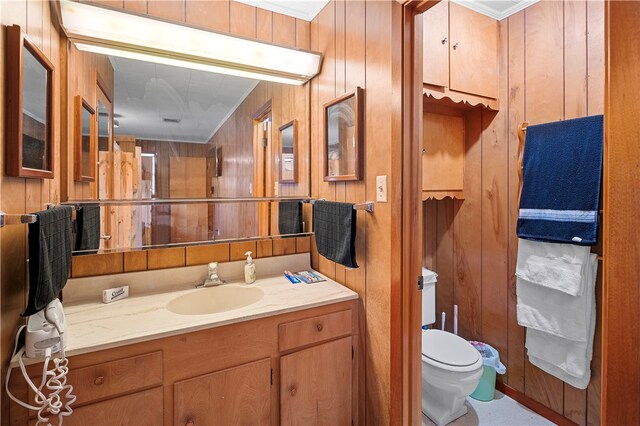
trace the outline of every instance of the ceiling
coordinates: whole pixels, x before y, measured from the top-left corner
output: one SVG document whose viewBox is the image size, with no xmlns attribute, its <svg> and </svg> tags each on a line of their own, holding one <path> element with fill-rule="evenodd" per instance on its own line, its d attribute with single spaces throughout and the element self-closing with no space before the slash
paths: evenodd
<svg viewBox="0 0 640 426">
<path fill-rule="evenodd" d="M 308 21 L 312 21 L 315 17 L 330 0 L 310 0 L 306 1 L 292 0 L 237 0 L 237 1 L 257 7 Z M 497 20 L 501 20 L 535 3 L 540 0 L 450 0 L 468 8 L 491 17 Z"/>
<path fill-rule="evenodd" d="M 290 16 L 304 20 L 309 21 L 313 20 L 318 13 L 323 9 L 325 5 L 329 3 L 329 0 L 308 0 L 304 1 L 298 0 L 236 0 L 242 3 Z"/>
<path fill-rule="evenodd" d="M 250 79 L 147 62 L 116 57 L 109 57 L 115 73 L 114 113 L 120 127 L 114 129 L 116 135 L 134 135 L 139 139 L 180 142 L 207 143 L 211 137 L 256 86 L 259 81 Z"/>
<path fill-rule="evenodd" d="M 487 15 L 497 20 L 501 20 L 526 8 L 539 1 L 540 0 L 450 0 L 475 11 Z"/>
</svg>

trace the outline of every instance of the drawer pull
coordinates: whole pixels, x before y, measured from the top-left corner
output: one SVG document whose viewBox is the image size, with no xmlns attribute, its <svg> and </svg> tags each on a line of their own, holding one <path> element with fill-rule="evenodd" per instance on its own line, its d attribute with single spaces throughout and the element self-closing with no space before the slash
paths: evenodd
<svg viewBox="0 0 640 426">
<path fill-rule="evenodd" d="M 102 385 L 104 382 L 104 378 L 103 376 L 99 376 L 94 380 L 94 384 L 98 386 Z"/>
<path fill-rule="evenodd" d="M 290 389 L 290 394 L 292 397 L 296 395 L 297 391 L 297 389 L 295 385 L 292 385 Z"/>
<path fill-rule="evenodd" d="M 320 332 L 323 330 L 323 324 L 321 323 L 317 323 L 316 326 L 317 331 Z"/>
<path fill-rule="evenodd" d="M 194 420 L 190 419 L 185 423 L 185 426 L 195 426 L 195 424 Z"/>
</svg>

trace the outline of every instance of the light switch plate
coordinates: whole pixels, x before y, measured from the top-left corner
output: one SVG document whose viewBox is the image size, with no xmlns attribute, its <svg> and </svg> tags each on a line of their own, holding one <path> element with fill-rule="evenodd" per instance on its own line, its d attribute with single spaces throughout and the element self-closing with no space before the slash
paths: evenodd
<svg viewBox="0 0 640 426">
<path fill-rule="evenodd" d="M 386 175 L 384 176 L 377 176 L 376 179 L 376 201 L 379 202 L 387 202 L 387 177 Z"/>
</svg>

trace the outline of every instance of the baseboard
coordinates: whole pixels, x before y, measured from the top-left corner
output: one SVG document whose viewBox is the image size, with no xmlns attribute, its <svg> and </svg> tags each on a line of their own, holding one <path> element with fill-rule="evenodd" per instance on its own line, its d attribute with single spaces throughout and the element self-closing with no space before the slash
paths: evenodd
<svg viewBox="0 0 640 426">
<path fill-rule="evenodd" d="M 496 382 L 496 389 L 545 418 L 550 421 L 560 426 L 576 426 L 576 424 L 565 417 L 537 401 L 527 396 L 523 393 L 509 386 L 499 382 Z"/>
</svg>

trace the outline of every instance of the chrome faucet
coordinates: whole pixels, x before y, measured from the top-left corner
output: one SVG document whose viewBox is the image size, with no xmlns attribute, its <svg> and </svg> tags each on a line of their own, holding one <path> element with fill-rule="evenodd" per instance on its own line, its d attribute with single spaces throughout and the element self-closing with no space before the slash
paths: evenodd
<svg viewBox="0 0 640 426">
<path fill-rule="evenodd" d="M 218 262 L 212 262 L 208 264 L 208 271 L 207 278 L 201 283 L 195 285 L 196 288 L 203 288 L 217 286 L 225 283 L 225 281 L 220 279 L 218 275 L 217 270 Z"/>
</svg>

